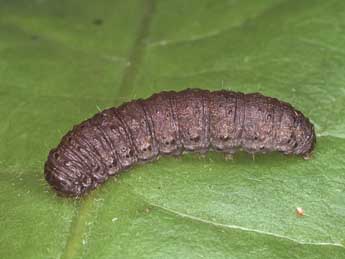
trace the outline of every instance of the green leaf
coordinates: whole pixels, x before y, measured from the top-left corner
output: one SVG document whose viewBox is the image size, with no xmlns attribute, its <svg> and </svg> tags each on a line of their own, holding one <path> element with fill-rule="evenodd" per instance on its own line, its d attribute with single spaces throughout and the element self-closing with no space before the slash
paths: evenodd
<svg viewBox="0 0 345 259">
<path fill-rule="evenodd" d="M 236 1 L 221 0 L 163 1 L 154 0 L 102 1 L 1 0 L 0 17 L 0 190 L 0 258 L 278 258 L 345 258 L 345 117 L 343 113 L 345 98 L 345 2 L 340 0 L 320 1 L 274 0 L 252 1 L 248 0 Z M 221 154 L 210 153 L 205 157 L 189 154 L 179 158 L 164 158 L 154 163 L 136 167 L 109 182 L 82 200 L 58 198 L 43 179 L 43 166 L 49 151 L 72 126 L 101 110 L 135 98 L 147 97 L 153 93 L 169 89 L 180 90 L 188 87 L 198 87 L 211 90 L 227 89 L 245 92 L 259 92 L 288 101 L 310 118 L 316 126 L 318 141 L 312 160 L 305 161 L 298 157 L 289 157 L 278 154 L 258 155 L 254 159 L 246 153 L 237 154 L 233 161 L 225 161 Z M 303 207 L 305 217 L 296 217 L 295 207 Z"/>
</svg>

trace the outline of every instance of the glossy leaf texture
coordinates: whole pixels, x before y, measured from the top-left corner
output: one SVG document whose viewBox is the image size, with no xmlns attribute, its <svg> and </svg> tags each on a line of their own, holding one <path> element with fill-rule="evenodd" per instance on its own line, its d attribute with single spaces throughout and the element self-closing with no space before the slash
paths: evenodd
<svg viewBox="0 0 345 259">
<path fill-rule="evenodd" d="M 236 1 L 222 0 L 162 1 L 154 0 L 104 1 L 0 0 L 0 208 L 0 258 L 345 258 L 345 117 L 343 112 L 345 100 L 345 2 L 340 0 L 321 1 L 273 0 L 254 1 L 248 0 Z M 151 164 L 136 167 L 109 182 L 82 200 L 58 198 L 43 179 L 43 168 L 48 152 L 72 126 L 104 109 L 135 98 L 147 97 L 162 90 L 180 90 L 188 87 L 197 87 L 210 90 L 225 89 L 247 92 L 260 92 L 289 102 L 311 119 L 316 127 L 318 142 L 312 160 L 306 161 L 300 158 L 274 154 L 251 156 L 244 153 L 237 154 L 232 162 L 224 160 L 221 154 L 210 153 L 205 157 L 189 154 L 179 158 L 168 157 Z M 301 206 L 306 214 L 298 218 L 294 210 Z"/>
</svg>

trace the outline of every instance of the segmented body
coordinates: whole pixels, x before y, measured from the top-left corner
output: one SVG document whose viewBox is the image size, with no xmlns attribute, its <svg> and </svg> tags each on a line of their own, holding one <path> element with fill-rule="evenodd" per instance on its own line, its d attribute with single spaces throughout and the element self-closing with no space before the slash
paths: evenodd
<svg viewBox="0 0 345 259">
<path fill-rule="evenodd" d="M 179 92 L 174 91 L 157 93 L 145 100 L 134 100 L 123 105 L 105 110 L 76 126 L 63 137 L 59 145 L 49 153 L 48 159 L 45 165 L 45 178 L 59 194 L 70 196 L 81 196 L 106 181 L 109 177 L 129 168 L 137 163 L 142 163 L 156 159 L 161 155 L 180 155 L 184 151 L 193 151 L 202 153 L 213 150 L 231 154 L 241 149 L 251 153 L 277 151 L 289 154 L 308 156 L 314 148 L 315 140 L 315 134 L 313 126 L 305 116 L 287 103 L 256 93 L 250 94 L 228 91 L 211 91 L 196 89 L 189 89 Z"/>
</svg>

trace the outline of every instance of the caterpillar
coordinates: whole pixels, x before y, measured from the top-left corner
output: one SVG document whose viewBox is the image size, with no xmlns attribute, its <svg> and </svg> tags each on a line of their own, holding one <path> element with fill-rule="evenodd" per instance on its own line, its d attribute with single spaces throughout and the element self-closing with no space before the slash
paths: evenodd
<svg viewBox="0 0 345 259">
<path fill-rule="evenodd" d="M 220 151 L 226 154 L 233 154 L 238 150 L 243 150 L 249 153 L 264 153 L 275 151 L 302 156 L 308 159 L 317 141 L 313 125 L 304 115 L 289 104 L 274 98 L 265 96 L 259 93 L 243 93 L 224 90 L 212 91 L 197 89 L 187 89 L 179 92 L 167 91 L 157 93 L 146 99 L 138 99 L 125 103 L 120 106 L 107 109 L 73 127 L 62 139 L 59 145 L 50 151 L 44 167 L 45 178 L 57 193 L 64 196 L 80 197 L 103 183 L 110 177 L 116 175 L 138 163 L 144 163 L 157 159 L 162 155 L 179 155 L 186 151 L 204 153 L 209 150 Z"/>
</svg>

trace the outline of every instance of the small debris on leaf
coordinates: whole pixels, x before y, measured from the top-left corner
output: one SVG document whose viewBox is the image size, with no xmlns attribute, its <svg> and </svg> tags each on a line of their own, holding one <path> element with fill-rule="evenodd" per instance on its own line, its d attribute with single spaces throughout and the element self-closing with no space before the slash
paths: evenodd
<svg viewBox="0 0 345 259">
<path fill-rule="evenodd" d="M 296 210 L 296 215 L 300 217 L 303 217 L 304 216 L 304 212 L 303 208 L 299 207 L 297 207 Z"/>
</svg>

